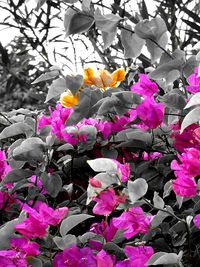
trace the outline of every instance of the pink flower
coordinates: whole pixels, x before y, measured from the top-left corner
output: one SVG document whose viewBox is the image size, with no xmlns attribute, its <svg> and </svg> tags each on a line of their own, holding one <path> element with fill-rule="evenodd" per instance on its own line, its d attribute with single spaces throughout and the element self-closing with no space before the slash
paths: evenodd
<svg viewBox="0 0 200 267">
<path fill-rule="evenodd" d="M 132 91 L 139 94 L 144 97 L 150 97 L 156 93 L 157 93 L 158 89 L 158 87 L 156 83 L 148 79 L 148 75 L 144 74 L 139 74 L 139 81 L 131 86 L 131 91 Z"/>
<path fill-rule="evenodd" d="M 46 230 L 48 226 L 48 222 L 44 221 L 42 216 L 34 209 L 30 208 L 29 206 L 25 204 L 23 207 L 23 208 L 29 216 L 22 222 L 16 225 L 15 226 L 16 231 L 28 238 L 31 238 L 36 237 L 41 238 L 45 236 L 46 234 Z"/>
<path fill-rule="evenodd" d="M 59 208 L 55 210 L 49 207 L 48 206 L 46 203 L 42 203 L 39 208 L 39 214 L 42 216 L 44 221 L 48 222 L 49 225 L 51 225 L 55 226 L 59 224 L 66 215 L 68 213 L 68 209 L 67 207 Z"/>
<path fill-rule="evenodd" d="M 195 225 L 199 230 L 200 228 L 200 214 L 196 215 L 193 219 L 193 221 Z"/>
<path fill-rule="evenodd" d="M 127 163 L 122 164 L 117 161 L 118 160 L 112 160 L 116 163 L 118 172 L 117 174 L 118 174 L 122 182 L 126 182 L 129 179 L 130 175 L 130 165 L 131 164 Z"/>
<path fill-rule="evenodd" d="M 72 112 L 72 109 L 70 108 L 64 108 L 60 105 L 62 104 L 57 104 L 55 109 L 53 112 L 50 107 L 49 109 L 50 113 L 50 116 L 45 117 L 47 116 L 42 115 L 38 122 L 38 129 L 40 129 L 44 126 L 49 125 L 51 126 L 51 133 L 55 134 L 58 139 L 60 140 L 69 138 L 67 134 L 68 133 L 63 133 L 63 131 L 66 127 L 65 124 L 67 120 Z M 65 141 L 67 141 L 66 139 Z"/>
<path fill-rule="evenodd" d="M 187 148 L 192 148 L 192 147 L 200 150 L 200 129 L 199 125 L 195 124 L 193 124 L 188 127 L 180 134 L 180 123 L 175 124 L 177 125 L 171 125 L 171 127 L 173 130 L 173 131 L 170 136 L 170 137 L 174 139 L 174 141 L 173 146 L 178 150 L 181 152 L 185 152 L 183 151 Z"/>
<path fill-rule="evenodd" d="M 102 187 L 102 183 L 94 178 L 92 177 L 90 177 L 89 180 L 89 184 L 93 187 L 97 188 L 101 188 Z"/>
<path fill-rule="evenodd" d="M 145 126 L 150 129 L 154 129 L 158 127 L 163 121 L 164 113 L 164 105 L 161 103 L 159 103 L 159 104 L 154 101 L 154 99 L 147 97 L 149 98 L 144 99 L 144 101 L 136 107 L 136 111 L 138 116 L 141 120 L 144 126 Z"/>
<path fill-rule="evenodd" d="M 145 216 L 145 215 L 141 207 L 136 207 L 138 208 L 131 208 L 127 211 L 123 212 L 120 217 L 116 218 L 113 218 L 113 224 L 116 228 L 121 229 L 125 229 L 124 236 L 128 239 L 129 239 L 139 233 L 146 233 L 149 231 L 151 220 L 152 222 L 153 216 Z"/>
<path fill-rule="evenodd" d="M 113 188 L 108 188 L 107 190 L 100 192 L 98 196 L 97 197 L 93 197 L 93 200 L 97 202 L 93 209 L 93 212 L 94 214 L 103 215 L 105 216 L 110 214 L 115 208 L 118 204 L 123 203 L 125 200 L 125 196 L 121 196 L 115 195 L 115 192 Z"/>
<path fill-rule="evenodd" d="M 0 181 L 4 178 L 11 169 L 9 165 L 8 165 L 6 161 L 6 157 L 5 152 L 0 150 Z"/>
<path fill-rule="evenodd" d="M 97 263 L 97 267 L 114 267 L 114 264 L 113 260 L 109 254 L 103 250 L 101 250 L 96 256 Z"/>
<path fill-rule="evenodd" d="M 189 86 L 185 86 L 188 91 L 195 94 L 196 93 L 200 92 L 200 78 L 198 74 L 198 69 L 200 68 L 196 67 L 195 67 L 194 71 L 196 71 L 188 77 L 187 80 L 189 84 Z"/>
<path fill-rule="evenodd" d="M 22 253 L 18 252 L 15 250 L 0 250 L 0 266 L 3 267 L 7 266 L 8 267 L 28 267 L 28 265 L 26 261 L 26 255 Z"/>
<path fill-rule="evenodd" d="M 148 154 L 147 152 L 143 152 L 142 157 L 143 160 L 146 161 L 156 159 L 161 157 L 162 155 L 162 153 L 158 152 L 152 152 Z"/>
<path fill-rule="evenodd" d="M 45 236 L 48 225 L 52 225 L 54 226 L 60 223 L 68 211 L 68 207 L 61 208 L 54 210 L 51 208 L 47 206 L 47 204 L 40 202 L 42 203 L 36 203 L 35 208 L 36 206 L 37 210 L 29 207 L 28 205 L 24 204 L 22 208 L 28 214 L 28 218 L 27 218 L 22 222 L 19 224 L 15 225 L 15 227 L 16 231 L 28 238 L 31 238 L 36 237 L 41 238 Z"/>
<path fill-rule="evenodd" d="M 194 179 L 186 176 L 184 174 L 180 174 L 180 177 L 179 177 L 175 180 L 172 182 L 172 186 L 173 190 L 175 193 L 177 195 L 185 197 L 192 197 L 196 195 L 197 193 L 197 185 Z"/>
<path fill-rule="evenodd" d="M 95 258 L 93 254 L 91 249 L 87 247 L 80 249 L 74 245 L 69 248 L 64 249 L 64 251 L 57 254 L 54 259 L 54 267 L 88 267 L 90 266 L 97 267 Z"/>
<path fill-rule="evenodd" d="M 26 254 L 26 256 L 36 256 L 40 254 L 39 247 L 39 245 L 35 242 L 29 241 L 28 239 L 24 238 L 11 238 L 10 240 L 10 244 L 11 248 Z"/>
<path fill-rule="evenodd" d="M 200 150 L 199 150 L 195 148 L 189 148 L 184 150 L 186 151 L 180 155 L 177 155 L 179 159 L 180 163 L 179 164 L 177 160 L 173 160 L 171 163 L 171 169 L 174 170 L 175 170 L 175 174 L 177 178 L 178 177 L 183 174 L 186 176 L 191 177 L 195 177 L 199 175 L 200 175 Z"/>
<path fill-rule="evenodd" d="M 110 223 L 106 222 L 103 219 L 101 223 L 96 223 L 92 224 L 90 228 L 90 232 L 91 232 L 95 233 L 104 237 L 106 241 L 107 242 L 111 241 L 115 235 L 117 231 L 117 228 L 113 225 L 113 221 L 111 218 Z"/>
<path fill-rule="evenodd" d="M 148 266 L 146 264 L 147 262 L 154 253 L 154 251 L 152 247 L 148 246 L 141 246 L 137 247 L 129 246 L 125 246 L 125 248 L 124 250 L 126 254 L 128 257 L 129 258 L 125 260 L 120 262 L 115 266 L 118 267 L 144 267 Z"/>
</svg>

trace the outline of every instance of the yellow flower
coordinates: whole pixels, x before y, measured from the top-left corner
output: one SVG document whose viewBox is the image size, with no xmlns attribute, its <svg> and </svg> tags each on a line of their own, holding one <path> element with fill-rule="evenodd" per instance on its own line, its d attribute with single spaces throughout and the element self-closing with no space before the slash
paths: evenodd
<svg viewBox="0 0 200 267">
<path fill-rule="evenodd" d="M 98 70 L 95 74 L 92 68 L 85 68 L 84 71 L 84 84 L 89 85 L 94 85 L 101 89 L 106 90 L 107 87 L 116 87 L 119 83 L 125 79 L 125 72 L 123 68 L 118 69 L 112 73 L 110 73 L 106 70 Z"/>
<path fill-rule="evenodd" d="M 78 97 L 80 93 L 78 92 L 75 96 L 70 92 L 72 91 L 68 90 L 67 91 L 61 94 L 59 102 L 60 102 L 63 107 L 73 107 L 73 106 L 78 104 Z"/>
</svg>

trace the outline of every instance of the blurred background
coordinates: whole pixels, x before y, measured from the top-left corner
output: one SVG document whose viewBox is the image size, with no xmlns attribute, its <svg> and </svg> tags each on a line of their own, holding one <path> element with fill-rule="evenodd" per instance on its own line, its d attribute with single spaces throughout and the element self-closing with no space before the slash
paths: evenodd
<svg viewBox="0 0 200 267">
<path fill-rule="evenodd" d="M 0 0 L 0 6 L 0 111 L 9 111 L 23 107 L 34 109 L 43 107 L 48 85 L 49 84 L 45 82 L 35 85 L 31 84 L 36 78 L 53 66 L 59 66 L 64 75 L 75 72 L 82 73 L 83 66 L 91 66 L 97 68 L 105 68 L 113 72 L 117 67 L 132 68 L 140 66 L 147 68 L 151 66 L 149 53 L 144 49 L 137 60 L 132 58 L 124 59 L 123 52 L 123 48 L 120 37 L 120 33 L 116 36 L 114 41 L 109 47 L 105 48 L 103 43 L 102 36 L 96 28 L 92 26 L 89 31 L 82 34 L 77 34 L 66 37 L 65 30 L 65 22 L 67 14 L 67 10 L 72 9 L 77 11 L 81 9 L 83 3 L 91 5 L 91 12 L 99 7 L 103 14 L 118 14 L 122 19 L 127 20 L 134 26 L 138 21 L 145 19 L 151 19 L 159 15 L 165 21 L 169 34 L 169 44 L 167 48 L 170 52 L 180 49 L 186 51 L 186 58 L 193 54 L 195 44 L 200 41 L 200 0 L 94 0 L 28 0 Z"/>
</svg>

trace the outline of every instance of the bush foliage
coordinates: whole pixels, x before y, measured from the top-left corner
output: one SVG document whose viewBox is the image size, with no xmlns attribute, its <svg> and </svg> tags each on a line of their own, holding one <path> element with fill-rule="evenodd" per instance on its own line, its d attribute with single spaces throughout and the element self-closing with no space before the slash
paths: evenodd
<svg viewBox="0 0 200 267">
<path fill-rule="evenodd" d="M 14 17 L 25 39 L 25 48 L 33 47 L 43 60 L 35 67 L 31 63 L 32 56 L 25 57 L 30 52 L 10 52 L 1 46 L 3 79 L 6 79 L 6 90 L 19 90 L 15 83 L 22 87 L 27 98 L 27 88 L 40 101 L 31 106 L 31 102 L 27 101 L 25 106 L 0 113 L 1 130 L 0 135 L 1 148 L 0 155 L 0 266 L 60 266 L 134 267 L 153 266 L 199 266 L 200 262 L 199 252 L 200 206 L 199 186 L 200 166 L 200 98 L 199 43 L 195 44 L 199 37 L 195 31 L 191 32 L 191 28 L 198 29 L 199 18 L 195 9 L 189 8 L 192 1 L 157 1 L 156 15 L 152 18 L 144 1 L 139 2 L 139 13 L 132 15 L 121 1 L 114 1 L 112 5 L 88 0 L 78 1 L 50 1 L 38 0 L 36 9 L 29 10 L 24 1 L 10 2 L 10 9 L 5 6 Z M 48 38 L 52 20 L 60 16 L 54 12 L 65 8 L 64 23 L 65 34 L 75 51 L 79 49 L 75 39 L 86 43 L 91 42 L 98 57 L 97 69 L 83 61 L 83 70 L 77 73 L 64 72 L 62 68 L 51 64 L 44 43 Z M 186 25 L 184 38 L 174 25 L 181 21 Z M 37 19 L 33 28 L 30 21 L 22 21 L 23 13 Z M 38 25 L 42 28 L 40 37 L 36 34 Z M 58 40 L 61 36 L 54 36 L 54 40 Z M 187 19 L 185 15 L 191 16 L 191 20 Z M 77 65 L 76 55 L 73 63 Z M 45 24 L 42 16 L 47 18 Z M 32 31 L 32 38 L 28 31 Z"/>
</svg>

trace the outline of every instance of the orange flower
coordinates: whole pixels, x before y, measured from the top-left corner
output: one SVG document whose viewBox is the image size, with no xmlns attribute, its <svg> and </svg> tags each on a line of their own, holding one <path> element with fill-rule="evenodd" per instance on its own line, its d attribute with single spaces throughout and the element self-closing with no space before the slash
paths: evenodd
<svg viewBox="0 0 200 267">
<path fill-rule="evenodd" d="M 85 68 L 84 71 L 84 84 L 89 85 L 94 85 L 101 89 L 106 90 L 107 87 L 116 87 L 119 83 L 125 79 L 125 72 L 123 68 L 117 69 L 117 70 L 110 74 L 107 70 L 98 70 L 95 74 L 92 68 Z"/>
<path fill-rule="evenodd" d="M 67 91 L 61 94 L 59 102 L 60 102 L 63 107 L 73 107 L 73 106 L 78 104 L 78 100 L 79 92 L 74 96 L 71 92 L 72 91 L 68 90 Z"/>
</svg>

